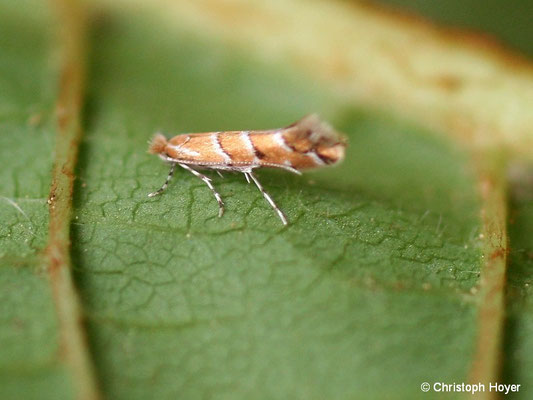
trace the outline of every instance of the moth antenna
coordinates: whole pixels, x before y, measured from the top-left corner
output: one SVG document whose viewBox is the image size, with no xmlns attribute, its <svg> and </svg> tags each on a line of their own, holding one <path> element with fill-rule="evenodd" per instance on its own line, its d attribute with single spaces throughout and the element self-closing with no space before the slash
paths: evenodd
<svg viewBox="0 0 533 400">
<path fill-rule="evenodd" d="M 152 154 L 160 154 L 164 152 L 165 148 L 167 145 L 167 140 L 165 136 L 160 133 L 156 133 L 152 139 L 150 143 L 148 152 Z"/>
</svg>

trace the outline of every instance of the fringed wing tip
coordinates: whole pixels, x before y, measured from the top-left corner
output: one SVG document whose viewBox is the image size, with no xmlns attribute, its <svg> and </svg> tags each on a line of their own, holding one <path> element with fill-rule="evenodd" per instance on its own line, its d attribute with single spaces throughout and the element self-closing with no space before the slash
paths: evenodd
<svg viewBox="0 0 533 400">
<path fill-rule="evenodd" d="M 150 143 L 149 147 L 148 152 L 152 154 L 159 154 L 163 153 L 167 144 L 167 140 L 165 136 L 160 133 L 156 133 L 153 137 Z"/>
<path fill-rule="evenodd" d="M 320 118 L 317 114 L 313 113 L 308 115 L 304 117 L 296 123 L 294 125 L 299 127 L 301 132 L 304 133 L 310 134 L 310 139 L 315 142 L 324 141 L 339 142 L 344 145 L 346 145 L 346 139 L 340 134 L 328 123 L 320 119 Z"/>
</svg>

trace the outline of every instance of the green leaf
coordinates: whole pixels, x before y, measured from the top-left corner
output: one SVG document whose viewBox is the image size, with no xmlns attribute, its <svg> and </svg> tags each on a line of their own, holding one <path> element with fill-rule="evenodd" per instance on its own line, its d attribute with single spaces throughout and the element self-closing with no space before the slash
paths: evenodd
<svg viewBox="0 0 533 400">
<path fill-rule="evenodd" d="M 0 170 L 0 266 L 0 398 L 94 398 L 97 392 L 111 399 L 180 398 L 317 398 L 427 398 L 420 388 L 421 382 L 466 382 L 475 375 L 482 335 L 498 346 L 498 333 L 483 332 L 486 288 L 480 278 L 490 263 L 487 251 L 497 246 L 482 236 L 495 231 L 485 221 L 498 222 L 498 213 L 480 218 L 481 211 L 496 205 L 503 188 L 498 186 L 484 198 L 477 188 L 487 182 L 468 148 L 414 120 L 351 101 L 323 81 L 295 68 L 290 54 L 284 59 L 263 60 L 243 46 L 180 24 L 172 28 L 156 13 L 104 8 L 94 15 L 90 29 L 85 109 L 68 115 L 74 123 L 82 117 L 82 133 L 73 194 L 71 230 L 71 257 L 58 262 L 59 272 L 73 268 L 75 293 L 64 287 L 53 269 L 49 229 L 49 207 L 72 207 L 48 198 L 52 181 L 57 186 L 56 174 L 70 175 L 52 165 L 77 153 L 76 142 L 62 154 L 53 143 L 65 130 L 55 121 L 54 109 L 65 90 L 57 41 L 51 30 L 54 20 L 46 6 L 28 2 L 21 6 L 0 3 L 0 159 L 6 167 Z M 343 165 L 295 176 L 280 171 L 258 171 L 259 179 L 290 219 L 285 228 L 258 191 L 239 174 L 225 174 L 224 179 L 208 172 L 226 203 L 226 214 L 219 219 L 217 203 L 204 183 L 184 170 L 177 171 L 166 193 L 153 199 L 146 196 L 163 183 L 169 167 L 145 151 L 151 134 L 273 128 L 286 125 L 310 112 L 317 112 L 348 137 L 349 145 Z M 505 382 L 526 384 L 532 381 L 527 355 L 531 349 L 531 241 L 533 213 L 528 175 L 519 179 L 512 193 L 510 236 L 511 245 L 504 370 Z M 82 304 L 83 325 L 77 325 L 76 293 Z M 492 165 L 491 152 L 479 152 Z M 76 27 L 76 15 L 68 22 Z"/>
<path fill-rule="evenodd" d="M 418 394 L 421 381 L 465 379 L 475 333 L 474 308 L 468 292 L 476 284 L 479 271 L 477 203 L 474 183 L 465 166 L 464 155 L 419 129 L 384 116 L 344 108 L 323 89 L 291 75 L 289 69 L 267 67 L 230 48 L 202 41 L 185 31 L 171 37 L 131 16 L 107 19 L 98 31 L 92 60 L 87 129 L 81 148 L 73 237 L 76 277 L 89 318 L 90 339 L 104 391 L 114 398 L 176 397 L 197 398 L 216 392 L 219 397 L 306 398 L 346 398 L 363 389 L 372 397 Z M 341 167 L 298 177 L 266 171 L 260 173 L 263 182 L 293 222 L 286 230 L 258 192 L 238 174 L 212 179 L 226 201 L 226 215 L 217 219 L 217 205 L 205 184 L 185 171 L 179 171 L 167 192 L 155 199 L 146 196 L 164 180 L 168 167 L 146 152 L 146 142 L 154 130 L 172 133 L 281 126 L 315 109 L 324 114 L 351 139 L 347 159 Z"/>
<path fill-rule="evenodd" d="M 531 239 L 533 235 L 533 190 L 532 169 L 527 167 L 515 177 L 511 193 L 510 216 L 509 232 L 511 241 L 514 245 L 510 254 L 510 259 L 507 295 L 508 313 L 505 347 L 507 356 L 504 368 L 505 376 L 508 381 L 526 384 L 533 381 L 532 368 L 532 361 L 528 356 L 533 350 L 533 313 L 532 276 L 531 272 L 533 268 L 533 243 Z"/>
<path fill-rule="evenodd" d="M 54 130 L 52 116 L 55 98 L 55 72 L 50 67 L 51 36 L 48 20 L 38 16 L 48 10 L 41 5 L 11 5 L 2 3 L 0 15 L 0 158 L 3 166 L 0 170 L 0 278 L 0 388 L 0 397 L 6 399 L 23 398 L 27 399 L 66 398 L 72 396 L 68 373 L 58 357 L 59 345 L 54 305 L 47 277 L 41 267 L 40 253 L 46 244 L 48 224 L 47 196 L 49 190 L 54 142 Z"/>
</svg>

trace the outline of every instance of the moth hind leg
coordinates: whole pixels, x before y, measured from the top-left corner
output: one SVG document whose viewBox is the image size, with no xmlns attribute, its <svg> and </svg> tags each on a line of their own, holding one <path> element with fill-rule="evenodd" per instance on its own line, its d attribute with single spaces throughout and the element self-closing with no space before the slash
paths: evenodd
<svg viewBox="0 0 533 400">
<path fill-rule="evenodd" d="M 288 224 L 287 218 L 268 193 L 264 189 L 261 184 L 251 170 L 243 172 L 245 176 L 248 181 L 251 179 L 255 184 L 262 194 L 265 199 L 276 212 L 284 225 Z"/>
<path fill-rule="evenodd" d="M 212 184 L 211 179 L 203 174 L 192 168 L 186 164 L 178 163 L 181 167 L 187 170 L 197 177 L 204 181 L 209 188 L 213 193 L 215 198 L 216 199 L 219 206 L 219 212 L 217 216 L 222 217 L 223 214 L 225 209 L 224 208 L 224 203 L 220 195 Z"/>
</svg>

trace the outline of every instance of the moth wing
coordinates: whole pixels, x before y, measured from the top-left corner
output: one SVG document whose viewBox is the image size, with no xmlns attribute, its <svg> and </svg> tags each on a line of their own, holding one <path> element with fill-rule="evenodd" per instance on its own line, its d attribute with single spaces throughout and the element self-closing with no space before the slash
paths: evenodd
<svg viewBox="0 0 533 400">
<path fill-rule="evenodd" d="M 334 128 L 326 122 L 322 121 L 317 114 L 309 114 L 298 121 L 288 126 L 285 133 L 286 137 L 294 141 L 303 140 L 307 140 L 314 144 L 329 145 L 333 145 L 341 143 L 345 145 L 345 140 L 343 136 L 336 132 Z"/>
</svg>

